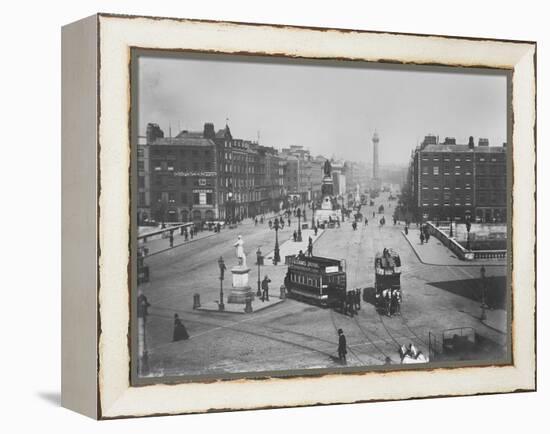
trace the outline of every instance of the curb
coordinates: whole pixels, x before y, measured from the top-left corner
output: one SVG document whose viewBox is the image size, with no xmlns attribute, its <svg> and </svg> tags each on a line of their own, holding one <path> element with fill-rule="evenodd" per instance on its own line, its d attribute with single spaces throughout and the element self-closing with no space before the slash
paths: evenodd
<svg viewBox="0 0 550 434">
<path fill-rule="evenodd" d="M 172 246 L 174 247 L 170 247 L 151 253 L 150 252 L 147 256 L 143 257 L 146 258 L 162 253 L 169 251 L 182 246 L 187 245 L 194 242 L 209 238 L 214 236 L 218 234 L 217 233 L 213 233 L 202 237 L 193 239 L 183 243 Z"/>
<path fill-rule="evenodd" d="M 478 267 L 482 266 L 487 267 L 505 267 L 507 264 L 492 264 L 482 263 L 460 264 L 439 264 L 431 263 L 423 261 L 419 254 L 413 245 L 412 242 L 406 234 L 402 230 L 401 233 L 408 243 L 418 259 L 422 264 L 433 266 L 443 266 L 466 267 Z"/>
<path fill-rule="evenodd" d="M 254 313 L 261 312 L 275 306 L 279 305 L 287 299 L 279 299 L 279 301 L 270 304 L 253 310 L 251 313 L 244 312 L 244 304 L 242 311 L 229 311 L 225 310 L 220 312 L 216 307 L 216 309 L 212 308 L 213 309 L 202 307 L 195 309 L 195 311 L 206 312 L 235 315 L 235 314 L 240 315 L 254 315 Z"/>
</svg>

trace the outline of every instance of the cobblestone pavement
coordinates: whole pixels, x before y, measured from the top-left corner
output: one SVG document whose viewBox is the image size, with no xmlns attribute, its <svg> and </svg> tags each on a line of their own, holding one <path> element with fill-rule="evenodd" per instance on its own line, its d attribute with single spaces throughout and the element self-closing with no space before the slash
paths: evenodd
<svg viewBox="0 0 550 434">
<path fill-rule="evenodd" d="M 337 328 L 343 328 L 349 347 L 347 366 L 381 365 L 389 357 L 393 363 L 400 363 L 397 351 L 400 344 L 414 343 L 424 354 L 428 354 L 429 332 L 440 337 L 443 330 L 458 327 L 472 327 L 498 350 L 483 356 L 488 358 L 500 356 L 506 343 L 506 334 L 502 333 L 506 320 L 505 311 L 488 312 L 490 325 L 481 322 L 479 301 L 472 297 L 472 282 L 479 278 L 479 270 L 472 267 L 426 265 L 419 260 L 411 246 L 401 233 L 402 225 L 378 227 L 371 218 L 368 226 L 360 224 L 354 232 L 350 221 L 344 222 L 340 228 L 327 230 L 314 244 L 315 255 L 346 259 L 348 287 L 370 288 L 374 282 L 374 254 L 386 247 L 392 247 L 400 253 L 402 260 L 402 282 L 403 294 L 402 315 L 391 317 L 380 316 L 371 304 L 363 302 L 359 314 L 352 318 L 330 309 L 288 299 L 282 303 L 260 312 L 244 315 L 193 310 L 193 293 L 199 293 L 204 302 L 219 300 L 218 257 L 223 256 L 228 268 L 237 263 L 233 246 L 239 234 L 243 236 L 250 271 L 250 282 L 257 282 L 258 268 L 254 266 L 256 249 L 260 248 L 264 254 L 273 250 L 275 233 L 266 225 L 243 224 L 236 229 L 222 231 L 214 236 L 148 257 L 146 261 L 151 269 L 151 282 L 140 286 L 152 306 L 147 324 L 146 337 L 151 375 L 217 375 L 233 373 L 322 368 L 342 368 L 337 359 Z M 267 262 L 260 270 L 260 275 L 268 274 L 271 280 L 271 293 L 277 296 L 287 268 L 282 264 L 274 266 Z M 179 314 L 190 336 L 189 340 L 172 342 L 174 312 Z M 490 273 L 505 282 L 505 266 L 490 268 Z M 291 238 L 295 224 L 279 231 L 280 241 Z M 391 222 L 392 208 L 386 203 L 386 222 Z M 366 207 L 366 215 L 372 215 L 373 207 Z M 226 276 L 225 285 L 230 286 L 231 276 Z M 380 198 L 375 204 L 376 210 L 381 202 Z"/>
</svg>

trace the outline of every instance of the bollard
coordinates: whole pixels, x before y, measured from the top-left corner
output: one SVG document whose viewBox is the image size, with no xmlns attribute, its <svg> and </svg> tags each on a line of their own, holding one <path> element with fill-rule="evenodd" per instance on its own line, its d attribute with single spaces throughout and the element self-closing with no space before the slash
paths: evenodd
<svg viewBox="0 0 550 434">
<path fill-rule="evenodd" d="M 249 294 L 248 296 L 247 294 L 245 302 L 245 307 L 244 312 L 247 313 L 251 313 L 253 312 L 252 305 L 252 298 Z"/>
<path fill-rule="evenodd" d="M 193 296 L 193 309 L 196 309 L 201 307 L 200 300 L 200 294 L 196 293 Z"/>
<path fill-rule="evenodd" d="M 285 299 L 286 297 L 286 287 L 283 285 L 281 285 L 280 288 L 280 299 Z"/>
</svg>

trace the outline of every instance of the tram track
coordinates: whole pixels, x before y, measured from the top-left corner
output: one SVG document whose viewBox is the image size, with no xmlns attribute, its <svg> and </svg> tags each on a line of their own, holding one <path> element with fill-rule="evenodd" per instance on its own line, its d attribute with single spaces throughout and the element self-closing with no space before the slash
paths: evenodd
<svg viewBox="0 0 550 434">
<path fill-rule="evenodd" d="M 358 318 L 355 315 L 353 318 L 354 322 L 361 333 L 374 348 L 383 356 L 383 360 L 373 356 L 375 359 L 379 360 L 384 363 L 388 357 L 387 353 L 382 350 L 366 332 L 359 322 Z M 361 253 L 361 248 L 363 240 L 364 231 L 365 227 L 360 227 L 359 241 L 357 244 L 357 250 L 356 261 L 354 269 L 354 282 L 357 286 L 358 280 L 358 272 L 360 263 Z"/>
<path fill-rule="evenodd" d="M 417 340 L 417 344 L 421 343 L 423 347 L 428 345 L 408 324 L 404 317 L 402 312 L 400 312 L 399 317 L 402 324 L 408 331 L 413 336 L 417 339 L 410 337 L 407 339 Z M 390 331 L 384 321 L 381 314 L 376 310 L 379 319 L 386 333 L 395 344 L 400 348 L 402 344 L 398 341 Z M 380 244 L 384 242 L 381 237 L 381 231 L 373 231 L 373 241 L 376 241 L 376 244 Z M 400 337 L 404 337 L 402 333 Z M 375 247 L 373 242 L 373 247 Z"/>
</svg>

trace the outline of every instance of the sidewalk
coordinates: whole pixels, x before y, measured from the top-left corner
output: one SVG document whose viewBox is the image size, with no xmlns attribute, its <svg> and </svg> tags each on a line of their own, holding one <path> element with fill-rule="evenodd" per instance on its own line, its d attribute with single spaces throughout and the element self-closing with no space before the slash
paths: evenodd
<svg viewBox="0 0 550 434">
<path fill-rule="evenodd" d="M 146 257 L 154 255 L 175 248 L 184 244 L 188 244 L 192 242 L 214 236 L 219 233 L 211 231 L 204 230 L 206 231 L 198 232 L 192 239 L 189 235 L 187 241 L 185 241 L 185 236 L 180 234 L 179 230 L 174 231 L 174 238 L 173 247 L 170 247 L 170 241 L 168 237 L 164 238 L 159 238 L 150 240 L 146 243 L 140 242 L 138 245 L 139 248 L 146 248 L 149 250 Z"/>
<path fill-rule="evenodd" d="M 501 309 L 497 309 L 491 310 L 487 309 L 485 313 L 486 313 L 486 319 L 481 321 L 484 324 L 488 327 L 498 332 L 503 334 L 507 334 L 508 327 L 507 320 L 507 312 Z"/>
<path fill-rule="evenodd" d="M 314 231 L 310 229 L 302 229 L 302 242 L 294 242 L 292 237 L 284 241 L 280 238 L 279 252 L 282 264 L 285 260 L 286 255 L 294 255 L 298 254 L 301 249 L 304 254 L 307 254 L 308 240 L 311 236 L 314 246 L 316 241 L 316 240 L 320 238 L 324 232 L 324 230 L 319 229 L 316 237 L 314 234 Z M 274 252 L 273 250 L 266 255 L 266 259 L 271 262 L 273 260 Z M 315 256 L 315 245 L 313 249 L 313 253 Z"/>
<path fill-rule="evenodd" d="M 484 266 L 506 266 L 506 259 L 478 260 L 467 261 L 459 259 L 451 250 L 446 247 L 436 238 L 432 236 L 428 243 L 421 244 L 420 239 L 420 233 L 419 229 L 409 229 L 408 235 L 402 234 L 407 240 L 418 258 L 424 264 L 429 265 L 452 266 L 473 266 L 477 267 Z"/>
</svg>

